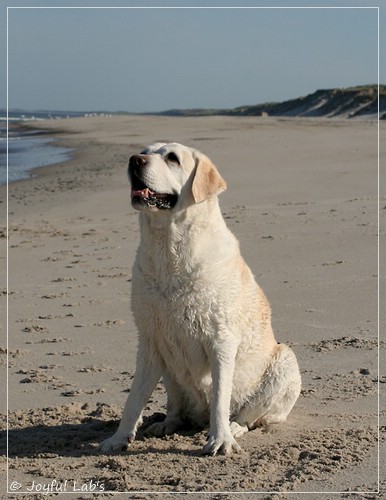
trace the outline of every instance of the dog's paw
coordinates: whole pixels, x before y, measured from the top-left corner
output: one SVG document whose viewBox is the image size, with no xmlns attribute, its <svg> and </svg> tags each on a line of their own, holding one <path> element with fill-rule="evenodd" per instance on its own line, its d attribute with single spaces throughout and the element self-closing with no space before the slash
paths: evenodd
<svg viewBox="0 0 386 500">
<path fill-rule="evenodd" d="M 165 420 L 160 422 L 156 422 L 148 427 L 144 432 L 144 435 L 149 437 L 151 436 L 156 437 L 160 437 L 172 434 L 179 429 L 182 425 L 182 421 L 179 419 L 171 419 L 165 418 Z"/>
<path fill-rule="evenodd" d="M 109 438 L 105 440 L 100 444 L 99 449 L 102 453 L 107 453 L 115 451 L 124 451 L 128 449 L 129 443 L 133 441 L 134 437 L 129 437 L 116 433 Z"/>
<path fill-rule="evenodd" d="M 249 430 L 247 425 L 242 425 L 234 421 L 233 420 L 230 424 L 230 429 L 233 437 L 236 438 L 240 437 L 245 434 Z"/>
<path fill-rule="evenodd" d="M 210 436 L 206 445 L 204 446 L 203 451 L 204 454 L 213 456 L 219 454 L 225 455 L 229 455 L 233 453 L 240 453 L 242 450 L 231 434 L 228 436 Z"/>
<path fill-rule="evenodd" d="M 167 434 L 166 433 L 166 426 L 164 421 L 162 422 L 158 422 L 154 423 L 148 427 L 144 430 L 143 435 L 146 437 L 162 437 Z"/>
</svg>

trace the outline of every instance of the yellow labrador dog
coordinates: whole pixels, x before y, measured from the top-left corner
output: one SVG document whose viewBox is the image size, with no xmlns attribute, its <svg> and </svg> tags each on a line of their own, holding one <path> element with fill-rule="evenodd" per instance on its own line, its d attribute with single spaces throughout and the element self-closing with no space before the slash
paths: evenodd
<svg viewBox="0 0 386 500">
<path fill-rule="evenodd" d="M 189 420 L 204 424 L 209 421 L 209 437 L 203 451 L 208 454 L 237 452 L 241 449 L 235 439 L 259 425 L 284 421 L 298 398 L 301 386 L 301 379 L 295 354 L 288 346 L 276 342 L 272 329 L 269 303 L 240 254 L 238 241 L 225 224 L 218 204 L 218 194 L 226 189 L 226 184 L 217 169 L 207 157 L 198 151 L 176 143 L 155 143 L 130 159 L 129 168 L 132 206 L 140 212 L 141 239 L 134 266 L 132 284 L 132 307 L 139 335 L 136 372 L 117 432 L 100 445 L 103 452 L 126 448 L 135 437 L 143 409 L 161 376 L 167 391 L 167 414 L 164 421 L 153 424 L 148 431 L 158 436 L 173 433 Z"/>
</svg>

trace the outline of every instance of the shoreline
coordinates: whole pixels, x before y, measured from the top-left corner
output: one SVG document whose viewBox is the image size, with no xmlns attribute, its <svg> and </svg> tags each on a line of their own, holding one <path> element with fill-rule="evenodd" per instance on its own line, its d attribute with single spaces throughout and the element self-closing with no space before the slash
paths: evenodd
<svg viewBox="0 0 386 500">
<path fill-rule="evenodd" d="M 287 120 L 230 117 L 184 118 L 130 116 L 65 119 L 59 135 L 61 143 L 76 148 L 75 156 L 65 163 L 39 168 L 36 177 L 9 184 L 9 351 L 9 478 L 27 488 L 53 480 L 83 483 L 91 478 L 102 481 L 108 491 L 163 491 L 163 498 L 179 498 L 179 492 L 194 491 L 200 500 L 210 491 L 290 491 L 375 491 L 377 487 L 377 204 L 377 123 Z M 117 425 L 135 368 L 136 331 L 130 308 L 131 267 L 139 240 L 138 216 L 130 204 L 130 191 L 126 173 L 128 160 L 140 147 L 157 140 L 174 140 L 199 148 L 213 160 L 229 185 L 219 199 L 226 222 L 240 241 L 241 252 L 271 302 L 274 330 L 278 340 L 293 345 L 302 371 L 303 391 L 287 422 L 270 430 L 255 429 L 238 440 L 245 453 L 233 457 L 208 459 L 198 455 L 206 434 L 189 432 L 164 439 L 151 438 L 135 441 L 128 452 L 107 457 L 96 452 L 97 443 L 112 434 Z M 165 410 L 165 393 L 159 384 L 145 410 L 146 419 Z M 6 370 L 6 329 L 2 324 L 1 362 Z M 0 306 L 5 317 L 5 295 Z M 1 419 L 5 423 L 5 397 Z M 380 353 L 384 360 L 384 342 Z M 381 138 L 386 130 L 381 124 Z"/>
<path fill-rule="evenodd" d="M 7 178 L 9 184 L 19 180 L 28 179 L 34 176 L 34 170 L 39 168 L 48 167 L 60 163 L 64 164 L 67 159 L 71 159 L 72 149 L 63 147 L 59 138 L 58 130 L 54 137 L 52 132 L 44 129 L 28 126 L 23 122 L 11 123 L 8 134 L 8 148 L 1 148 L 0 156 L 2 161 L 4 160 L 4 165 L 8 165 L 8 173 L 6 168 L 1 172 L 0 185 L 7 185 Z M 1 145 L 6 145 L 6 137 L 3 137 L 3 128 L 1 134 Z"/>
</svg>

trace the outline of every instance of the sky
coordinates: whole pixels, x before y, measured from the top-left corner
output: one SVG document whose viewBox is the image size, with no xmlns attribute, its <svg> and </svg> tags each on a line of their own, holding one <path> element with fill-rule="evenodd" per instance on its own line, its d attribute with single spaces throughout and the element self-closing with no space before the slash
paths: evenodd
<svg viewBox="0 0 386 500">
<path fill-rule="evenodd" d="M 307 2 L 245 0 L 241 5 L 249 7 L 267 6 L 271 8 L 238 8 L 241 2 L 226 0 L 202 1 L 201 5 L 227 8 L 201 8 L 198 1 L 177 0 L 167 1 L 93 0 L 2 0 L 0 7 L 1 57 L 0 74 L 2 87 L 0 107 L 6 108 L 6 86 L 8 73 L 8 109 L 87 111 L 111 111 L 148 112 L 179 108 L 224 108 L 275 101 L 281 101 L 312 93 L 318 89 L 352 86 L 378 82 L 378 10 L 374 8 L 357 8 L 375 6 L 377 2 L 351 0 Z M 147 6 L 194 6 L 194 8 L 144 8 Z M 276 5 L 297 6 L 302 8 L 272 8 Z M 317 5 L 326 8 L 303 8 Z M 143 8 L 127 8 L 136 5 Z"/>
</svg>

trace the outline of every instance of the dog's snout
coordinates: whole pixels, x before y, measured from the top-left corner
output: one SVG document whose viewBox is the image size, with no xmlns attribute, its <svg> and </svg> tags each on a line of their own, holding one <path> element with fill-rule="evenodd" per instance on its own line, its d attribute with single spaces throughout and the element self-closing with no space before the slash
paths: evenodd
<svg viewBox="0 0 386 500">
<path fill-rule="evenodd" d="M 146 165 L 147 161 L 146 157 L 143 155 L 134 155 L 130 158 L 129 162 L 129 166 L 132 167 L 142 167 Z"/>
</svg>

